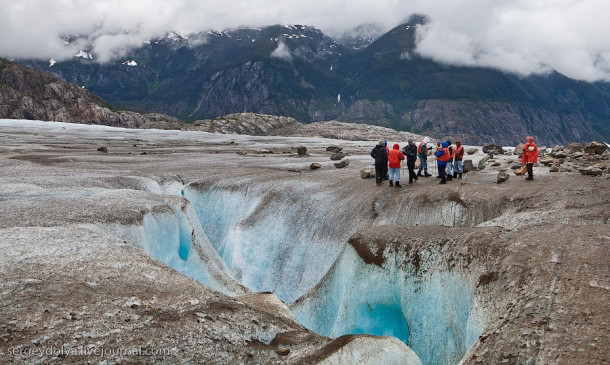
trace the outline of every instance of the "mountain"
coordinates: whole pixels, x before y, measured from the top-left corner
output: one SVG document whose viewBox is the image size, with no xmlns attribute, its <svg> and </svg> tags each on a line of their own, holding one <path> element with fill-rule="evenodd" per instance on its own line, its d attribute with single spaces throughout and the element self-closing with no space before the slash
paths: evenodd
<svg viewBox="0 0 610 365">
<path fill-rule="evenodd" d="M 0 58 L 0 118 L 15 119 L 28 119 L 86 124 L 96 124 L 132 128 L 152 127 L 157 128 L 179 128 L 181 123 L 177 118 L 159 114 L 147 114 L 143 115 L 135 112 L 117 110 L 101 98 L 78 86 L 64 81 L 50 74 L 37 70 Z"/>
<path fill-rule="evenodd" d="M 522 142 L 526 135 L 532 135 L 543 144 L 586 142 L 595 139 L 610 140 L 610 84 L 578 82 L 557 73 L 541 76 L 520 77 L 493 69 L 448 66 L 420 57 L 414 52 L 416 28 L 426 22 L 424 17 L 416 17 L 380 36 L 362 29 L 357 42 L 341 36 L 347 47 L 312 27 L 275 25 L 259 29 L 234 29 L 221 32 L 208 32 L 185 36 L 171 33 L 130 52 L 124 59 L 104 64 L 95 62 L 95 47 L 68 61 L 53 63 L 31 60 L 20 61 L 83 87 L 120 108 L 168 114 L 189 122 L 235 113 L 250 112 L 291 117 L 305 123 L 329 120 L 372 124 L 442 138 L 460 138 L 469 145 L 491 142 L 507 145 Z"/>
</svg>

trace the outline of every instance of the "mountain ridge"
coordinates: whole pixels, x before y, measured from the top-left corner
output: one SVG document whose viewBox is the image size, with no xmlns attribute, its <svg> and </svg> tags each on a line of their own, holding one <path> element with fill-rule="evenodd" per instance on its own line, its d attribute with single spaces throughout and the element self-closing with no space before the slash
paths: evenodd
<svg viewBox="0 0 610 365">
<path fill-rule="evenodd" d="M 463 138 L 466 143 L 477 144 L 490 141 L 502 144 L 515 144 L 530 134 L 548 145 L 574 141 L 585 142 L 593 139 L 610 140 L 610 87 L 603 83 L 590 84 L 569 79 L 555 72 L 544 76 L 521 77 L 490 69 L 442 65 L 419 56 L 415 51 L 415 32 L 425 21 L 425 17 L 416 17 L 380 36 L 367 46 L 357 49 L 344 46 L 313 27 L 276 25 L 257 29 L 243 28 L 188 36 L 168 37 L 148 43 L 126 55 L 120 62 L 132 62 L 138 66 L 116 63 L 101 65 L 90 59 L 77 59 L 57 63 L 51 67 L 38 61 L 22 60 L 26 64 L 51 72 L 65 80 L 79 84 L 120 108 L 169 114 L 187 122 L 246 112 L 292 117 L 304 123 L 333 120 L 378 125 L 415 133 L 437 135 L 443 138 Z"/>
</svg>

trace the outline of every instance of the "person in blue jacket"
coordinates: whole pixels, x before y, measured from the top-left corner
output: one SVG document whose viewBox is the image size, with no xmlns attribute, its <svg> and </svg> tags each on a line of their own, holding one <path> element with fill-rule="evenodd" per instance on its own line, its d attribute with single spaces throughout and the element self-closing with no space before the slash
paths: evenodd
<svg viewBox="0 0 610 365">
<path fill-rule="evenodd" d="M 445 170 L 447 164 L 450 159 L 451 155 L 448 147 L 449 145 L 447 141 L 441 143 L 441 148 L 437 149 L 435 155 L 437 162 L 439 176 L 440 176 L 442 180 L 439 184 L 446 184 L 447 176 Z"/>
</svg>

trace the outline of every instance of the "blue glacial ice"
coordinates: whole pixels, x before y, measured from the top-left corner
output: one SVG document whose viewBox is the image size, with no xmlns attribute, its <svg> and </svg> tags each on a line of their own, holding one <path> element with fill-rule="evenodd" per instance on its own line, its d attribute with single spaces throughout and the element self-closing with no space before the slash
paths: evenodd
<svg viewBox="0 0 610 365">
<path fill-rule="evenodd" d="M 471 275 L 457 271 L 430 270 L 423 274 L 409 275 L 413 268 L 402 264 L 400 259 L 388 259 L 382 267 L 365 263 L 358 255 L 352 246 L 348 245 L 326 276 L 314 289 L 291 305 L 291 309 L 301 324 L 318 333 L 332 337 L 348 334 L 364 333 L 393 336 L 403 341 L 418 354 L 424 364 L 457 364 L 482 333 L 483 321 L 474 297 L 476 284 Z"/>
<path fill-rule="evenodd" d="M 110 223 L 98 224 L 93 229 L 112 234 L 137 247 L 142 249 L 150 255 L 176 270 L 207 285 L 220 292 L 231 295 L 248 293 L 248 289 L 238 283 L 231 277 L 228 269 L 215 250 L 201 228 L 191 204 L 183 198 L 174 196 L 164 196 L 165 205 L 158 205 L 151 208 L 144 216 L 141 224 L 128 225 L 119 223 Z"/>
<path fill-rule="evenodd" d="M 310 188 L 308 193 L 297 192 L 290 195 L 275 191 L 266 191 L 262 188 L 254 186 L 244 190 L 231 189 L 184 187 L 184 197 L 191 201 L 204 231 L 226 264 L 234 278 L 247 287 L 255 291 L 270 291 L 286 302 L 292 302 L 312 288 L 330 267 L 351 235 L 361 226 L 363 218 L 359 216 L 339 215 L 328 217 L 333 207 L 319 203 L 326 201 L 323 193 L 315 193 L 316 189 L 312 189 L 304 184 L 300 188 L 306 190 Z M 348 211 L 355 207 L 347 207 Z"/>
<path fill-rule="evenodd" d="M 169 184 L 148 187 L 156 193 L 164 192 L 165 209 L 152 210 L 145 215 L 142 226 L 115 226 L 105 229 L 143 249 L 156 258 L 182 273 L 226 294 L 239 294 L 249 291 L 270 291 L 286 302 L 292 303 L 291 309 L 301 324 L 322 335 L 336 337 L 346 334 L 368 334 L 396 337 L 415 351 L 424 364 L 457 364 L 482 333 L 485 318 L 474 296 L 477 276 L 431 264 L 424 274 L 412 275 L 412 268 L 404 265 L 404 258 L 389 257 L 382 267 L 365 263 L 346 241 L 362 227 L 385 223 L 409 225 L 441 223 L 445 225 L 476 224 L 487 216 L 475 216 L 457 202 L 444 202 L 443 209 L 423 209 L 417 214 L 386 214 L 382 208 L 375 219 L 368 213 L 363 214 L 359 201 L 335 196 L 331 198 L 304 183 L 300 188 L 308 191 L 282 193 L 282 187 L 257 185 L 244 188 Z M 355 214 L 332 214 L 333 211 L 350 212 Z"/>
</svg>

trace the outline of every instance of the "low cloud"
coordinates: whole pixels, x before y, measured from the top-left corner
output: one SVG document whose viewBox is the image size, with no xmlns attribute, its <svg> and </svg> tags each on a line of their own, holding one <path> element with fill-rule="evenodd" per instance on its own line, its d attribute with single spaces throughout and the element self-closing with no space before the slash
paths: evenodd
<svg viewBox="0 0 610 365">
<path fill-rule="evenodd" d="M 430 21 L 416 30 L 417 40 L 415 53 L 445 64 L 490 67 L 521 75 L 549 72 L 555 70 L 572 78 L 589 81 L 610 81 L 610 42 L 606 39 L 610 31 L 610 23 L 605 19 L 610 12 L 610 0 L 513 0 L 499 1 L 469 0 L 412 0 L 399 2 L 394 0 L 378 0 L 373 8 L 369 0 L 353 0 L 347 5 L 344 1 L 332 0 L 305 2 L 298 0 L 253 0 L 246 2 L 239 0 L 211 0 L 204 2 L 197 0 L 141 0 L 137 1 L 111 0 L 50 1 L 46 0 L 0 0 L 0 57 L 15 58 L 68 59 L 93 43 L 96 60 L 105 62 L 121 58 L 125 53 L 151 39 L 173 31 L 183 34 L 191 34 L 209 30 L 221 30 L 243 26 L 256 27 L 277 24 L 298 24 L 315 26 L 331 36 L 341 34 L 362 24 L 377 24 L 379 30 L 384 32 L 404 22 L 413 14 L 424 14 Z M 65 45 L 65 36 L 80 35 L 79 41 Z M 274 56 L 288 57 L 289 51 L 278 47 Z"/>
<path fill-rule="evenodd" d="M 292 55 L 290 51 L 283 41 L 279 41 L 278 43 L 278 47 L 271 53 L 271 57 L 282 59 L 288 61 L 292 60 Z"/>
</svg>

